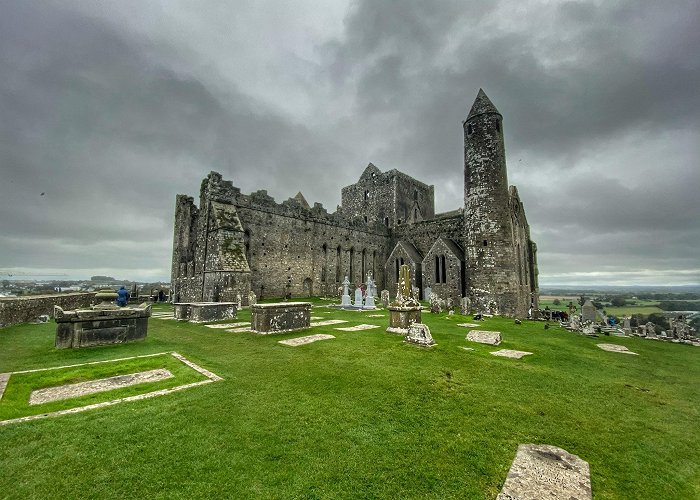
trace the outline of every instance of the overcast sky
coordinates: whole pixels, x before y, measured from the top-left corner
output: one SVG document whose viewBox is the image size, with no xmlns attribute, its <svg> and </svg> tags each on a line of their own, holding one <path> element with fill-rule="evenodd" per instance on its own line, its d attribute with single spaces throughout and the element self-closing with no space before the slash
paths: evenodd
<svg viewBox="0 0 700 500">
<path fill-rule="evenodd" d="M 539 253 L 540 284 L 696 284 L 700 282 L 700 8 L 698 0 L 503 1 L 397 0 L 331 1 L 239 0 L 227 2 L 193 1 L 59 1 L 8 0 L 0 4 L 0 276 L 54 274 L 78 279 L 101 273 L 131 280 L 169 280 L 175 194 L 197 196 L 201 179 L 215 169 L 246 193 L 265 188 L 279 203 L 301 191 L 309 202 L 320 201 L 331 213 L 340 202 L 340 188 L 356 181 L 370 160 L 383 171 L 397 168 L 435 187 L 437 211 L 448 211 L 463 205 L 463 135 L 461 124 L 481 87 L 504 116 L 509 182 L 518 187 Z"/>
</svg>

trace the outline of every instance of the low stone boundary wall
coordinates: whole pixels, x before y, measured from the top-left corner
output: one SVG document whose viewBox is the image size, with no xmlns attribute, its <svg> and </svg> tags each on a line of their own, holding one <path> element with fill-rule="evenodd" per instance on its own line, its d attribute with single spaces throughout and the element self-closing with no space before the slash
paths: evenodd
<svg viewBox="0 0 700 500">
<path fill-rule="evenodd" d="M 37 321 L 39 316 L 46 315 L 53 318 L 54 310 L 54 306 L 58 306 L 64 309 L 77 309 L 89 307 L 95 300 L 95 292 L 85 292 L 81 293 L 66 293 L 47 295 L 42 295 L 15 297 L 6 297 L 0 298 L 0 327 L 8 326 L 23 323 Z"/>
<path fill-rule="evenodd" d="M 310 327 L 310 321 L 311 303 L 305 302 L 285 302 L 283 303 L 276 303 L 256 304 L 251 306 L 251 328 L 255 333 L 264 334 L 270 334 L 304 329 Z"/>
</svg>

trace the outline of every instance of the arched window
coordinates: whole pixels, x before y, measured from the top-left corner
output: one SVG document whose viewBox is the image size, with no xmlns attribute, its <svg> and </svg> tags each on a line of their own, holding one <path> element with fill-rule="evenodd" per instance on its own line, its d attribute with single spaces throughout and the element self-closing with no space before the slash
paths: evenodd
<svg viewBox="0 0 700 500">
<path fill-rule="evenodd" d="M 349 250 L 349 276 L 350 282 L 354 282 L 354 276 L 353 271 L 354 271 L 353 267 L 354 253 L 354 247 Z"/>
<path fill-rule="evenodd" d="M 366 249 L 362 249 L 361 260 L 361 279 L 363 282 L 366 276 Z"/>
<path fill-rule="evenodd" d="M 336 282 L 339 283 L 343 281 L 341 275 L 341 247 L 339 246 L 337 247 L 336 258 Z"/>
<path fill-rule="evenodd" d="M 447 282 L 446 277 L 446 260 L 445 255 L 435 255 L 435 283 L 439 284 L 443 284 Z"/>
</svg>

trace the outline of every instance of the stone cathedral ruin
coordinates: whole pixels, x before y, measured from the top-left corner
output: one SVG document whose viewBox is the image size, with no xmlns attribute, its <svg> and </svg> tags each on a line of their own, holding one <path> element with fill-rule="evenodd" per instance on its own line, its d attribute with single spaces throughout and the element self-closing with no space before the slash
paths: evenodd
<svg viewBox="0 0 700 500">
<path fill-rule="evenodd" d="M 192 197 L 177 194 L 171 278 L 174 302 L 223 302 L 247 299 L 250 290 L 260 297 L 301 297 L 315 295 L 335 295 L 347 275 L 353 284 L 362 283 L 370 272 L 379 290 L 386 288 L 395 296 L 400 265 L 409 265 L 413 289 L 429 289 L 439 297 L 457 302 L 467 296 L 473 310 L 525 317 L 529 306 L 538 302 L 536 245 L 530 238 L 529 226 L 516 187 L 508 185 L 501 114 L 481 89 L 464 123 L 464 206 L 456 210 L 435 214 L 433 188 L 397 170 L 382 171 L 370 162 L 356 183 L 343 188 L 339 209 L 331 214 L 317 202 L 311 208 L 301 193 L 279 204 L 262 189 L 247 195 L 213 171 L 202 181 L 198 207 Z"/>
</svg>

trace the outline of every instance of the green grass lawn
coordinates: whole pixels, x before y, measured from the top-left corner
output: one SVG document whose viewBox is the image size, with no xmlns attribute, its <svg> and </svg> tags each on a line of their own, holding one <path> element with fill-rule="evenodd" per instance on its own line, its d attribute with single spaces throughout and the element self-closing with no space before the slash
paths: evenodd
<svg viewBox="0 0 700 500">
<path fill-rule="evenodd" d="M 404 343 L 399 335 L 384 333 L 388 318 L 369 318 L 367 313 L 329 310 L 316 301 L 311 315 L 349 321 L 345 324 L 320 327 L 301 332 L 267 336 L 228 332 L 175 321 L 150 319 L 148 338 L 140 343 L 75 350 L 53 349 L 54 324 L 21 325 L 0 330 L 0 373 L 175 351 L 225 380 L 160 397 L 69 415 L 0 427 L 0 498 L 495 498 L 502 485 L 519 443 L 539 443 L 559 446 L 589 462 L 594 498 L 677 499 L 700 498 L 700 348 L 634 338 L 586 338 L 542 323 L 495 318 L 484 321 L 482 328 L 501 331 L 504 341 L 498 348 L 464 341 L 468 330 L 456 325 L 472 318 L 422 313 L 438 345 L 428 350 Z M 314 333 L 331 333 L 337 338 L 289 348 L 276 341 Z M 489 353 L 503 347 L 534 352 L 521 360 L 493 357 Z M 619 343 L 640 354 L 633 356 L 602 351 L 596 342 Z M 377 324 L 383 328 L 349 333 L 333 329 L 362 323 Z M 236 321 L 249 320 L 249 311 L 241 311 Z"/>
</svg>

